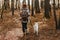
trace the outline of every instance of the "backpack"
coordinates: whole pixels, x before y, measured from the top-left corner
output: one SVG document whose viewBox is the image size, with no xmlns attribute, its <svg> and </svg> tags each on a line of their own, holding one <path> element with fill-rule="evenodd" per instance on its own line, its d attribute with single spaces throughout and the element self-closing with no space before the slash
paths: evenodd
<svg viewBox="0 0 60 40">
<path fill-rule="evenodd" d="M 22 11 L 22 21 L 28 21 L 28 14 L 27 10 L 23 10 L 25 11 Z"/>
</svg>

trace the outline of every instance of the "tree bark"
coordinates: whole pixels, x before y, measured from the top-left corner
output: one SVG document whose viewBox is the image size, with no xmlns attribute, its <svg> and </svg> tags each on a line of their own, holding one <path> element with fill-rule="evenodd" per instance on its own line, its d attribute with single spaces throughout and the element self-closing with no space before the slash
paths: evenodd
<svg viewBox="0 0 60 40">
<path fill-rule="evenodd" d="M 28 6 L 30 12 L 30 0 L 28 0 Z"/>
<path fill-rule="evenodd" d="M 17 0 L 16 1 L 16 10 L 17 8 Z"/>
<path fill-rule="evenodd" d="M 49 5 L 50 0 L 45 0 L 45 6 L 44 4 L 45 10 L 44 16 L 49 19 L 50 18 L 50 14 L 49 16 L 50 12 L 49 14 L 50 10 L 51 10 L 50 7 L 50 3 Z"/>
<path fill-rule="evenodd" d="M 44 1 L 41 1 L 41 8 L 44 8 Z"/>
<path fill-rule="evenodd" d="M 14 0 L 11 0 L 11 5 L 12 15 L 14 15 Z"/>
<path fill-rule="evenodd" d="M 53 6 L 54 18 L 55 19 L 56 29 L 58 29 L 57 21 L 56 12 L 55 1 L 56 0 L 53 0 Z"/>
<path fill-rule="evenodd" d="M 58 9 L 59 7 L 59 0 L 58 1 Z"/>
<path fill-rule="evenodd" d="M 20 12 L 20 0 L 18 0 L 18 8 Z"/>
<path fill-rule="evenodd" d="M 60 14 L 59 16 L 59 28 L 60 26 Z"/>
<path fill-rule="evenodd" d="M 34 16 L 34 11 L 33 4 L 33 0 L 32 1 L 32 14 L 30 15 Z"/>
<path fill-rule="evenodd" d="M 40 13 L 39 1 L 40 0 L 35 0 L 35 11 L 36 13 Z"/>
<path fill-rule="evenodd" d="M 7 0 L 4 0 L 4 9 L 7 10 Z"/>
<path fill-rule="evenodd" d="M 9 4 L 9 0 L 7 0 L 7 8 L 10 8 Z"/>
<path fill-rule="evenodd" d="M 1 15 L 1 19 L 3 19 L 3 15 L 5 4 L 3 4 L 2 7 Z"/>
</svg>

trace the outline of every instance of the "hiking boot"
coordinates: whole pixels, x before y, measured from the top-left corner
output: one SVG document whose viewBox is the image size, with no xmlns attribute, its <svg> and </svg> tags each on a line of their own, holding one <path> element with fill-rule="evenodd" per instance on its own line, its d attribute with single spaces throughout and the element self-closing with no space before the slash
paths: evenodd
<svg viewBox="0 0 60 40">
<path fill-rule="evenodd" d="M 26 35 L 26 32 L 23 32 L 23 35 Z"/>
<path fill-rule="evenodd" d="M 27 28 L 25 32 L 26 32 L 26 35 L 30 33 L 27 31 Z"/>
</svg>

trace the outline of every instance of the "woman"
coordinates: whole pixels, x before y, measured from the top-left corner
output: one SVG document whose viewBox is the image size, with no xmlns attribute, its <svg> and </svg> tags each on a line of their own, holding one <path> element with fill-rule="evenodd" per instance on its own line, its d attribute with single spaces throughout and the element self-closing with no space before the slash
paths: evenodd
<svg viewBox="0 0 60 40">
<path fill-rule="evenodd" d="M 22 10 L 20 15 L 22 20 L 21 21 L 22 25 L 22 29 L 24 34 L 27 33 L 27 26 L 29 14 L 29 12 L 27 8 L 27 6 L 24 2 L 22 7 L 21 11 Z"/>
</svg>

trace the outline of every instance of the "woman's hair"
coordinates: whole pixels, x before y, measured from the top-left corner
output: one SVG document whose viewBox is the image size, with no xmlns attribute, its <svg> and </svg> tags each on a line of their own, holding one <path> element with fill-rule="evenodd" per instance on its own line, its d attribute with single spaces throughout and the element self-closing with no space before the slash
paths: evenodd
<svg viewBox="0 0 60 40">
<path fill-rule="evenodd" d="M 22 7 L 25 8 L 27 7 L 26 3 L 23 3 Z"/>
</svg>

